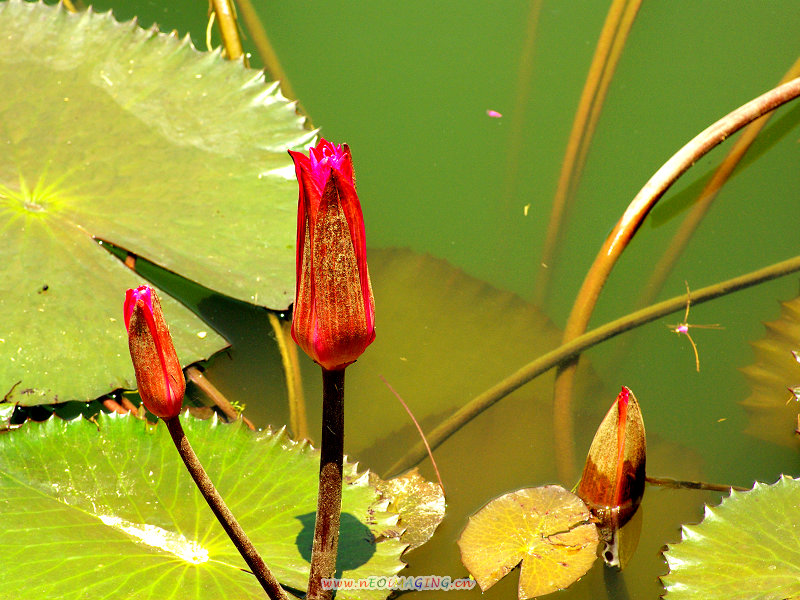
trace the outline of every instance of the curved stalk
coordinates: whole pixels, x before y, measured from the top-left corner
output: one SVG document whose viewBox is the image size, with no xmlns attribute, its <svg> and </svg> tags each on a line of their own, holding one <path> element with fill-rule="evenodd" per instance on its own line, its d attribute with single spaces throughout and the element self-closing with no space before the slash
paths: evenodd
<svg viewBox="0 0 800 600">
<path fill-rule="evenodd" d="M 462 427 L 485 410 L 526 383 L 552 368 L 572 359 L 589 348 L 624 332 L 661 318 L 671 313 L 684 311 L 686 304 L 686 295 L 682 294 L 629 314 L 579 336 L 534 360 L 470 401 L 430 432 L 427 437 L 430 448 L 435 449 Z M 697 290 L 692 290 L 692 304 L 698 305 L 711 300 L 800 270 L 800 255 L 762 269 Z M 417 464 L 427 456 L 425 446 L 419 441 L 387 471 L 389 475 L 397 474 Z"/>
<path fill-rule="evenodd" d="M 675 235 L 655 267 L 648 282 L 643 288 L 643 293 L 638 305 L 643 306 L 651 304 L 662 288 L 668 276 L 710 208 L 718 193 L 773 114 L 769 113 L 750 123 L 735 142 L 727 156 L 718 167 L 693 204 L 691 209 L 677 229 Z M 782 84 L 800 76 L 800 59 L 799 57 L 779 83 Z"/>
<path fill-rule="evenodd" d="M 575 116 L 563 162 L 552 207 L 536 281 L 534 303 L 543 306 L 549 290 L 550 276 L 566 213 L 574 196 L 575 188 L 580 177 L 596 124 L 617 63 L 642 0 L 613 0 L 600 35 Z"/>
<path fill-rule="evenodd" d="M 730 113 L 700 133 L 676 153 L 656 172 L 635 197 L 607 238 L 589 270 L 580 289 L 565 327 L 563 342 L 570 342 L 585 331 L 601 291 L 613 267 L 649 212 L 670 186 L 699 159 L 731 135 L 752 121 L 800 95 L 800 77 L 765 93 Z M 571 400 L 577 358 L 559 368 L 554 387 L 554 432 L 559 475 L 563 481 L 571 478 L 574 462 L 572 439 Z"/>
<path fill-rule="evenodd" d="M 174 443 L 189 472 L 209 506 L 253 573 L 268 595 L 273 600 L 288 600 L 288 596 L 264 563 L 261 557 L 225 503 L 208 476 L 186 437 L 178 416 L 164 420 Z"/>
</svg>

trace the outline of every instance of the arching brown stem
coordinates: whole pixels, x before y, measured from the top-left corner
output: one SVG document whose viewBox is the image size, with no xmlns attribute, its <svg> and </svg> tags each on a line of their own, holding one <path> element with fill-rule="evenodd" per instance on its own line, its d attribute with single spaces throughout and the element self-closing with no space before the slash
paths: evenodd
<svg viewBox="0 0 800 600">
<path fill-rule="evenodd" d="M 699 159 L 731 135 L 757 118 L 800 95 L 800 78 L 796 78 L 765 93 L 730 113 L 700 133 L 669 159 L 649 180 L 632 201 L 602 246 L 587 274 L 577 296 L 565 328 L 563 343 L 569 342 L 585 331 L 601 291 L 613 267 L 649 212 L 670 186 Z M 577 365 L 577 357 L 572 362 L 559 368 L 554 387 L 554 432 L 559 474 L 563 481 L 571 478 L 574 462 L 572 440 L 571 401 L 575 370 Z"/>
<path fill-rule="evenodd" d="M 772 115 L 766 114 L 748 125 L 733 145 L 729 153 L 716 170 L 693 204 L 691 209 L 681 223 L 667 249 L 654 268 L 648 283 L 643 288 L 643 294 L 637 306 L 646 306 L 652 303 L 661 290 L 666 279 L 710 208 L 718 193 L 724 185 Z M 783 84 L 800 76 L 800 59 L 799 57 L 779 83 Z"/>
</svg>

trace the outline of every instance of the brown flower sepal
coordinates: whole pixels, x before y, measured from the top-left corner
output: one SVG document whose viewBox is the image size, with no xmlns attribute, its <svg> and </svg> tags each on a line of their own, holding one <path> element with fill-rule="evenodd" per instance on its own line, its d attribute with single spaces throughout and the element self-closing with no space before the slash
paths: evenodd
<svg viewBox="0 0 800 600">
<path fill-rule="evenodd" d="M 637 509 L 643 495 L 645 482 L 646 444 L 645 431 L 640 407 L 634 395 L 627 387 L 623 387 L 616 400 L 600 424 L 591 445 L 577 492 L 601 523 L 618 528 L 625 524 Z"/>
</svg>

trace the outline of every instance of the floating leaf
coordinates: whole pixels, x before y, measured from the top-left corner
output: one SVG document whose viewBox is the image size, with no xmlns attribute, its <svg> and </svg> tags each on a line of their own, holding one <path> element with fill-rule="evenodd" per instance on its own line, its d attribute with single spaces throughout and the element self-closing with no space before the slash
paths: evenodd
<svg viewBox="0 0 800 600">
<path fill-rule="evenodd" d="M 671 572 L 662 579 L 667 591 L 666 598 L 670 600 L 723 598 L 727 600 L 780 599 L 800 597 L 800 528 L 798 524 L 798 507 L 800 503 L 800 480 L 784 476 L 774 485 L 755 484 L 753 490 L 745 492 L 734 492 L 716 508 L 706 507 L 703 521 L 695 526 L 683 526 L 681 542 L 669 546 L 664 553 Z"/>
<path fill-rule="evenodd" d="M 797 447 L 797 437 L 794 432 L 798 424 L 798 403 L 791 401 L 793 395 L 786 389 L 800 384 L 800 367 L 791 352 L 800 348 L 800 297 L 781 304 L 781 317 L 776 321 L 765 323 L 767 332 L 764 338 L 751 344 L 757 357 L 754 363 L 742 369 L 750 384 L 752 392 L 742 403 L 748 413 L 749 421 L 745 431 L 749 434 L 761 439 L 785 446 Z"/>
<path fill-rule="evenodd" d="M 595 560 L 598 541 L 597 529 L 591 522 L 591 513 L 578 497 L 559 486 L 552 485 L 513 491 L 493 500 L 471 517 L 458 542 L 463 562 L 484 592 L 522 562 L 518 593 L 520 600 L 546 594 L 567 587 L 586 573 Z"/>
<path fill-rule="evenodd" d="M 100 415 L 96 424 L 81 419 L 69 422 L 54 418 L 42 423 L 31 422 L 0 437 L 0 547 L 4 548 L 0 569 L 4 585 L 2 597 L 9 600 L 103 598 L 152 598 L 193 600 L 260 597 L 264 592 L 253 576 L 241 570 L 247 567 L 188 476 L 163 423 L 154 427 L 132 417 Z M 283 432 L 253 433 L 239 422 L 229 425 L 185 417 L 181 418 L 188 437 L 224 498 L 281 584 L 304 590 L 308 574 L 311 534 L 316 506 L 318 455 L 309 445 L 293 443 Z M 395 540 L 374 541 L 396 525 L 397 515 L 386 511 L 387 501 L 349 464 L 343 494 L 342 545 L 338 566 L 344 578 L 394 574 L 404 566 L 399 557 L 404 545 Z M 340 593 L 341 597 L 384 598 L 388 592 L 358 590 Z"/>
<path fill-rule="evenodd" d="M 218 53 L 199 53 L 188 42 L 94 13 L 68 14 L 63 8 L 15 0 L 0 2 L 0 230 L 4 242 L 0 246 L 0 381 L 8 401 L 31 404 L 93 399 L 115 388 L 135 388 L 120 312 L 125 290 L 142 281 L 96 242 L 103 239 L 225 295 L 279 309 L 287 307 L 293 296 L 296 188 L 287 148 L 303 145 L 312 135 L 275 84 L 265 85 L 262 75 L 222 59 Z M 205 358 L 226 344 L 190 311 L 163 297 L 165 309 L 183 365 Z"/>
<path fill-rule="evenodd" d="M 399 537 L 401 541 L 408 546 L 407 550 L 411 550 L 424 544 L 431 538 L 444 517 L 446 506 L 444 493 L 438 483 L 428 481 L 418 474 L 418 469 L 414 469 L 400 476 L 385 481 L 379 480 L 376 475 L 373 482 L 380 491 L 391 500 L 389 509 L 401 515 L 398 526 L 405 529 Z"/>
</svg>

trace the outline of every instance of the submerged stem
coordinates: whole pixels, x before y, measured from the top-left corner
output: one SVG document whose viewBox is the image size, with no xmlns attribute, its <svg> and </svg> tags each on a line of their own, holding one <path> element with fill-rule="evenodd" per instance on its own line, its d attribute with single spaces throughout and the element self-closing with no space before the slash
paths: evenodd
<svg viewBox="0 0 800 600">
<path fill-rule="evenodd" d="M 231 421 L 241 418 L 250 430 L 255 430 L 255 427 L 251 421 L 238 412 L 222 393 L 218 389 L 215 385 L 208 380 L 200 369 L 194 366 L 190 366 L 185 371 L 186 378 L 196 386 L 211 399 L 215 406 Z"/>
<path fill-rule="evenodd" d="M 175 445 L 189 472 L 209 506 L 255 576 L 269 597 L 273 600 L 288 600 L 288 596 L 265 564 L 255 548 L 223 500 L 205 471 L 186 437 L 178 416 L 164 420 Z"/>
<path fill-rule="evenodd" d="M 711 491 L 728 492 L 732 490 L 741 491 L 750 491 L 751 488 L 733 485 L 728 485 L 716 484 L 698 481 L 691 481 L 677 480 L 669 478 L 656 478 L 647 476 L 645 481 L 652 485 L 676 489 L 687 489 Z"/>
<path fill-rule="evenodd" d="M 643 288 L 643 294 L 639 301 L 639 306 L 649 305 L 661 291 L 664 283 L 713 203 L 718 193 L 731 176 L 741 160 L 773 114 L 768 113 L 748 125 L 733 145 L 725 159 L 721 163 L 694 202 L 691 209 L 681 223 L 663 255 L 655 266 L 648 282 Z M 800 76 L 800 58 L 798 58 L 779 83 L 783 84 Z"/>
<path fill-rule="evenodd" d="M 333 578 L 335 574 L 339 532 L 342 486 L 344 433 L 344 369 L 331 371 L 323 368 L 323 403 L 318 502 L 307 594 L 305 600 L 329 600 L 332 596 L 332 590 L 322 588 L 322 578 Z"/>
<path fill-rule="evenodd" d="M 265 29 L 251 0 L 239 0 L 238 8 L 241 19 L 258 54 L 270 79 L 280 81 L 281 92 L 289 99 L 296 99 L 297 95 L 294 91 L 271 43 Z"/>
<path fill-rule="evenodd" d="M 566 215 L 572 202 L 604 100 L 618 61 L 642 0 L 613 0 L 602 29 L 576 112 L 562 165 L 557 187 L 553 202 L 534 289 L 534 303 L 543 307 L 549 291 L 550 277 L 553 271 L 555 255 L 562 232 Z"/>
<path fill-rule="evenodd" d="M 460 428 L 498 401 L 541 374 L 562 363 L 571 360 L 580 353 L 601 342 L 672 313 L 683 311 L 686 305 L 686 295 L 682 294 L 627 315 L 583 334 L 534 360 L 467 403 L 429 433 L 427 438 L 431 448 L 435 449 Z M 692 304 L 698 305 L 711 300 L 800 270 L 800 255 L 768 267 L 697 290 L 692 290 Z M 417 464 L 428 455 L 424 446 L 420 441 L 388 470 L 388 474 L 396 474 Z"/>
<path fill-rule="evenodd" d="M 286 382 L 289 411 L 289 424 L 294 440 L 310 439 L 307 422 L 305 403 L 297 351 L 297 347 L 291 340 L 290 330 L 291 326 L 291 321 L 282 321 L 272 312 L 268 312 L 269 323 L 273 329 L 280 353 Z"/>
</svg>

